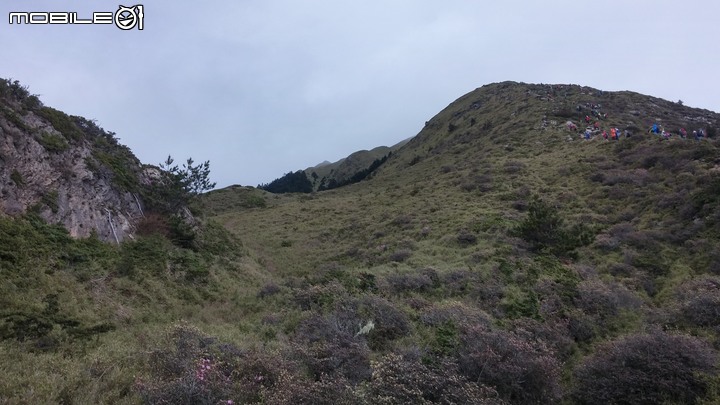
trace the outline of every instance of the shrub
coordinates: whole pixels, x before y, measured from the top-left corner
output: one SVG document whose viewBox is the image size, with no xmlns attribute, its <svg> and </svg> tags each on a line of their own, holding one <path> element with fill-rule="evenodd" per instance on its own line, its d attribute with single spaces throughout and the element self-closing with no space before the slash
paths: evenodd
<svg viewBox="0 0 720 405">
<path fill-rule="evenodd" d="M 280 287 L 276 284 L 271 282 L 263 286 L 259 292 L 257 293 L 257 297 L 262 299 L 266 297 L 272 296 L 277 294 L 281 291 Z"/>
<path fill-rule="evenodd" d="M 706 134 L 707 138 L 715 138 L 717 135 L 717 128 L 712 126 L 708 126 L 706 130 Z"/>
<path fill-rule="evenodd" d="M 59 202 L 58 204 L 59 195 L 57 190 L 50 190 L 42 194 L 40 202 L 49 208 L 53 213 L 57 213 L 59 208 Z"/>
<path fill-rule="evenodd" d="M 397 354 L 389 354 L 372 363 L 373 371 L 369 387 L 373 404 L 429 404 L 433 403 L 454 404 L 503 404 L 504 402 L 497 398 L 497 392 L 493 389 L 468 380 L 459 374 L 457 365 L 447 360 L 441 362 L 437 367 L 431 368 L 420 362 Z"/>
<path fill-rule="evenodd" d="M 601 250 L 607 252 L 619 249 L 620 242 L 618 239 L 607 234 L 600 234 L 597 235 L 593 244 L 593 248 L 594 247 Z"/>
<path fill-rule="evenodd" d="M 389 255 L 389 260 L 393 262 L 403 262 L 407 260 L 412 255 L 412 251 L 408 249 L 398 249 Z"/>
<path fill-rule="evenodd" d="M 717 355 L 708 344 L 701 340 L 687 335 L 673 334 L 662 331 L 629 335 L 601 345 L 596 349 L 595 353 L 582 360 L 573 373 L 576 384 L 572 394 L 573 401 L 579 404 L 601 404 L 616 403 L 639 404 L 658 404 L 670 401 L 674 403 L 695 403 L 709 392 L 709 384 L 707 378 L 717 374 Z"/>
<path fill-rule="evenodd" d="M 424 292 L 429 290 L 438 286 L 439 282 L 439 278 L 435 270 L 429 268 L 423 270 L 411 273 L 390 273 L 385 279 L 388 284 L 391 291 L 395 293 L 412 292 Z"/>
<path fill-rule="evenodd" d="M 295 289 L 293 300 L 302 310 L 313 310 L 315 311 L 329 308 L 336 300 L 344 299 L 348 294 L 344 287 L 337 280 L 333 280 L 324 285 L 316 285 Z"/>
<path fill-rule="evenodd" d="M 69 145 L 66 140 L 62 136 L 45 133 L 36 139 L 48 152 L 53 153 L 59 153 L 64 151 L 68 149 Z"/>
<path fill-rule="evenodd" d="M 138 235 L 145 236 L 158 235 L 168 238 L 170 235 L 170 226 L 166 218 L 160 214 L 148 213 L 138 222 L 136 231 Z"/>
<path fill-rule="evenodd" d="M 486 285 L 482 283 L 477 283 L 479 278 L 476 274 L 464 269 L 458 269 L 443 274 L 441 278 L 441 286 L 447 296 L 463 296 L 469 292 L 473 288 L 483 289 Z"/>
<path fill-rule="evenodd" d="M 705 276 L 687 282 L 680 286 L 677 295 L 680 301 L 680 312 L 682 321 L 688 321 L 695 325 L 703 327 L 715 327 L 720 326 L 720 278 L 712 276 Z"/>
<path fill-rule="evenodd" d="M 356 337 L 353 329 L 354 319 L 349 319 L 346 313 L 339 316 L 325 317 L 314 315 L 300 322 L 294 334 L 291 346 L 294 357 L 306 366 L 315 380 L 321 380 L 325 374 L 332 378 L 343 377 L 353 384 L 369 379 L 371 374 L 369 358 L 370 352 L 363 336 Z"/>
<path fill-rule="evenodd" d="M 15 185 L 15 186 L 19 188 L 25 185 L 25 182 L 21 174 L 15 169 L 14 169 L 11 174 L 10 176 L 11 182 L 12 180 Z"/>
<path fill-rule="evenodd" d="M 515 174 L 521 172 L 526 169 L 526 164 L 522 162 L 518 161 L 507 161 L 504 165 L 504 169 L 505 173 L 510 174 Z"/>
<path fill-rule="evenodd" d="M 84 138 L 84 134 L 73 121 L 69 116 L 61 111 L 48 107 L 42 107 L 37 112 L 40 116 L 48 120 L 56 130 L 62 134 L 67 141 L 78 141 Z"/>
<path fill-rule="evenodd" d="M 111 176 L 113 183 L 124 191 L 134 192 L 138 190 L 138 185 L 137 164 L 128 157 L 120 153 L 103 151 L 96 148 L 93 153 L 92 158 L 86 159 L 86 163 L 90 169 L 102 170 Z M 149 207 L 154 210 L 153 201 L 149 194 L 144 196 L 144 201 Z M 155 193 L 158 187 L 151 187 Z"/>
<path fill-rule="evenodd" d="M 137 240 L 126 242 L 121 245 L 120 259 L 116 268 L 118 275 L 142 279 L 146 274 L 155 275 L 161 274 L 166 269 L 168 261 L 168 256 L 167 245 L 161 237 L 154 236 L 137 238 Z"/>
<path fill-rule="evenodd" d="M 515 404 L 555 403 L 560 397 L 560 363 L 551 349 L 541 341 L 529 341 L 515 333 L 501 330 L 492 330 L 482 327 L 471 327 L 462 335 L 459 362 L 461 372 L 471 380 L 494 387 L 503 399 Z"/>
<path fill-rule="evenodd" d="M 264 389 L 262 392 L 263 403 L 278 405 L 347 405 L 358 403 L 355 393 L 348 381 L 341 377 L 336 376 L 332 377 L 322 375 L 319 380 L 311 380 L 283 370 L 279 375 L 277 383 L 270 389 Z"/>
<path fill-rule="evenodd" d="M 521 317 L 528 317 L 538 319 L 540 318 L 540 300 L 535 290 L 523 290 L 511 287 L 505 290 L 505 294 L 501 302 L 501 306 L 504 316 L 513 319 Z"/>
<path fill-rule="evenodd" d="M 511 322 L 512 332 L 530 342 L 535 341 L 542 342 L 552 349 L 562 360 L 568 359 L 575 351 L 576 345 L 569 331 L 569 321 L 566 319 L 551 321 L 540 321 L 529 318 L 521 318 Z"/>
<path fill-rule="evenodd" d="M 188 404 L 210 404 L 227 403 L 231 399 L 237 403 L 258 403 L 264 392 L 275 387 L 281 374 L 291 368 L 276 358 L 257 351 L 244 351 L 233 345 L 221 342 L 188 325 L 179 325 L 172 328 L 166 339 L 166 345 L 152 350 L 147 358 L 148 377 L 136 379 L 135 389 L 147 403 Z"/>
<path fill-rule="evenodd" d="M 198 250 L 199 247 L 196 241 L 197 237 L 196 227 L 189 223 L 187 217 L 179 215 L 173 215 L 168 218 L 169 230 L 169 240 L 177 246 L 186 249 Z"/>
<path fill-rule="evenodd" d="M 267 202 L 263 197 L 259 195 L 247 194 L 242 201 L 238 203 L 241 207 L 248 208 L 263 208 L 267 206 Z"/>
<path fill-rule="evenodd" d="M 582 281 L 577 287 L 578 293 L 574 301 L 575 305 L 586 313 L 594 316 L 600 319 L 606 319 L 618 315 L 622 309 L 637 309 L 641 304 L 641 300 L 623 285 L 616 282 L 606 283 L 599 280 Z"/>
<path fill-rule="evenodd" d="M 669 273 L 670 269 L 668 265 L 668 261 L 664 259 L 661 255 L 646 251 L 632 258 L 631 264 L 638 269 L 646 271 L 648 274 L 654 277 L 667 275 Z"/>
<path fill-rule="evenodd" d="M 513 233 L 531 244 L 533 250 L 550 253 L 559 256 L 574 256 L 575 248 L 589 244 L 592 240 L 592 234 L 588 228 L 582 224 L 576 224 L 570 227 L 565 226 L 564 219 L 558 214 L 557 209 L 535 196 L 530 202 L 528 208 L 528 216 L 515 229 Z"/>
<path fill-rule="evenodd" d="M 410 324 L 405 313 L 399 310 L 389 301 L 383 298 L 373 295 L 365 295 L 359 299 L 349 303 L 345 306 L 356 314 L 356 325 L 372 320 L 375 325 L 374 329 L 367 335 L 368 343 L 372 349 L 376 350 L 385 349 L 389 342 L 404 336 L 408 334 L 410 330 Z"/>
<path fill-rule="evenodd" d="M 474 234 L 465 229 L 461 229 L 458 233 L 456 238 L 458 243 L 462 246 L 464 247 L 472 245 L 476 243 L 477 241 L 477 236 Z"/>
</svg>

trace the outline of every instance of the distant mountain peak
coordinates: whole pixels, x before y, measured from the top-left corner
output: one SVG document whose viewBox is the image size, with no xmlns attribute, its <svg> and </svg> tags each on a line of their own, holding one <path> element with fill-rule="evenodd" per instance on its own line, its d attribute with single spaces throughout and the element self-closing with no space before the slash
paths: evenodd
<svg viewBox="0 0 720 405">
<path fill-rule="evenodd" d="M 326 160 L 312 167 L 314 168 L 318 168 L 332 164 L 332 163 Z"/>
</svg>

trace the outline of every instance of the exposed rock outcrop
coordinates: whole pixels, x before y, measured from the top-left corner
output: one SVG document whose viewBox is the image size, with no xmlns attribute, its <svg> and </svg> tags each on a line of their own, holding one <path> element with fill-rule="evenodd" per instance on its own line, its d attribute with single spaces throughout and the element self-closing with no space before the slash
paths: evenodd
<svg viewBox="0 0 720 405">
<path fill-rule="evenodd" d="M 117 144 L 113 136 L 81 117 L 70 117 L 56 110 L 39 106 L 28 108 L 20 100 L 5 96 L 0 101 L 0 214 L 16 216 L 33 210 L 48 222 L 62 224 L 73 237 L 85 237 L 95 233 L 101 240 L 117 242 L 132 238 L 137 222 L 143 215 L 143 207 L 140 195 L 132 185 L 151 182 L 140 163 L 124 146 Z"/>
</svg>

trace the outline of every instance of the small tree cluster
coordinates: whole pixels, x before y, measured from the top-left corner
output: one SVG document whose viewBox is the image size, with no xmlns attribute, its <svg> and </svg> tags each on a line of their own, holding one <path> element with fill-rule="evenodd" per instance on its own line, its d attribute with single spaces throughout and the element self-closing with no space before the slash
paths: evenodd
<svg viewBox="0 0 720 405">
<path fill-rule="evenodd" d="M 186 248 L 196 248 L 196 231 L 194 227 L 192 217 L 189 213 L 188 208 L 193 199 L 203 192 L 214 188 L 216 183 L 210 182 L 209 177 L 210 172 L 209 161 L 196 165 L 192 158 L 187 159 L 186 163 L 181 166 L 175 165 L 172 157 L 168 156 L 167 160 L 159 166 L 163 170 L 161 178 L 141 190 L 147 210 L 154 214 L 158 214 L 166 219 L 169 237 L 176 245 Z"/>
<path fill-rule="evenodd" d="M 267 184 L 262 184 L 258 185 L 258 188 L 274 193 L 293 193 L 297 192 L 304 193 L 309 193 L 313 191 L 312 183 L 308 178 L 306 173 L 301 170 L 294 172 L 290 172 L 279 178 Z"/>
<path fill-rule="evenodd" d="M 535 196 L 528 205 L 528 215 L 514 231 L 515 234 L 531 244 L 531 248 L 535 251 L 549 253 L 558 256 L 574 257 L 576 248 L 589 244 L 592 240 L 592 234 L 586 226 L 579 223 L 568 227 L 556 208 Z"/>
<path fill-rule="evenodd" d="M 172 215 L 176 214 L 180 208 L 187 206 L 192 198 L 215 187 L 216 183 L 210 182 L 209 177 L 210 172 L 209 165 L 209 160 L 195 166 L 193 158 L 188 158 L 186 162 L 181 167 L 175 164 L 172 157 L 169 155 L 165 162 L 161 163 L 160 167 L 164 172 L 165 177 L 155 184 L 146 196 L 151 201 L 148 201 L 152 208 L 163 213 Z"/>
</svg>

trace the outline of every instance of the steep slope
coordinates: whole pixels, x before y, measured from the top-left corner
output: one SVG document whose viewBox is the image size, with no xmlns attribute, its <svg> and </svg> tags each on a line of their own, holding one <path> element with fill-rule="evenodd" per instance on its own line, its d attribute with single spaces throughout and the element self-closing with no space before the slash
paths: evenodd
<svg viewBox="0 0 720 405">
<path fill-rule="evenodd" d="M 420 401 L 410 391 L 430 402 L 449 394 L 431 383 L 444 370 L 447 379 L 476 382 L 507 403 L 637 403 L 718 401 L 710 386 L 717 384 L 720 335 L 718 288 L 720 281 L 720 182 L 720 154 L 716 137 L 720 115 L 632 92 L 608 92 L 572 85 L 532 85 L 508 82 L 485 86 L 463 96 L 428 121 L 424 129 L 380 168 L 371 180 L 312 195 L 263 195 L 263 207 L 218 210 L 216 218 L 239 236 L 275 281 L 261 290 L 267 315 L 276 320 L 291 342 L 315 342 L 316 352 L 305 352 L 305 364 L 339 384 L 343 377 L 367 382 L 369 388 L 399 402 Z M 389 380 L 358 376 L 347 364 L 369 364 L 363 372 L 386 376 L 397 385 L 382 385 Z M 368 347 L 370 352 L 344 352 L 342 336 Z M 587 114 L 600 130 L 591 140 L 582 139 Z M 679 138 L 678 129 L 703 130 L 710 139 Z M 655 122 L 674 135 L 668 138 L 647 132 Z M 621 139 L 604 141 L 601 131 L 620 128 Z M 704 377 L 685 382 L 669 369 Z M 213 208 L 215 195 L 210 195 L 207 204 Z M 233 198 L 224 193 L 225 208 Z"/>
<path fill-rule="evenodd" d="M 60 111 L 42 105 L 36 97 L 31 95 L 19 83 L 1 79 L 0 87 L 0 212 L 14 217 L 33 210 L 48 222 L 61 224 L 75 237 L 86 237 L 94 233 L 102 240 L 120 242 L 133 235 L 135 227 L 143 212 L 139 189 L 142 183 L 148 184 L 152 181 L 136 157 L 124 146 L 118 144 L 112 133 L 107 133 L 92 122 L 81 117 L 70 117 Z"/>
</svg>

